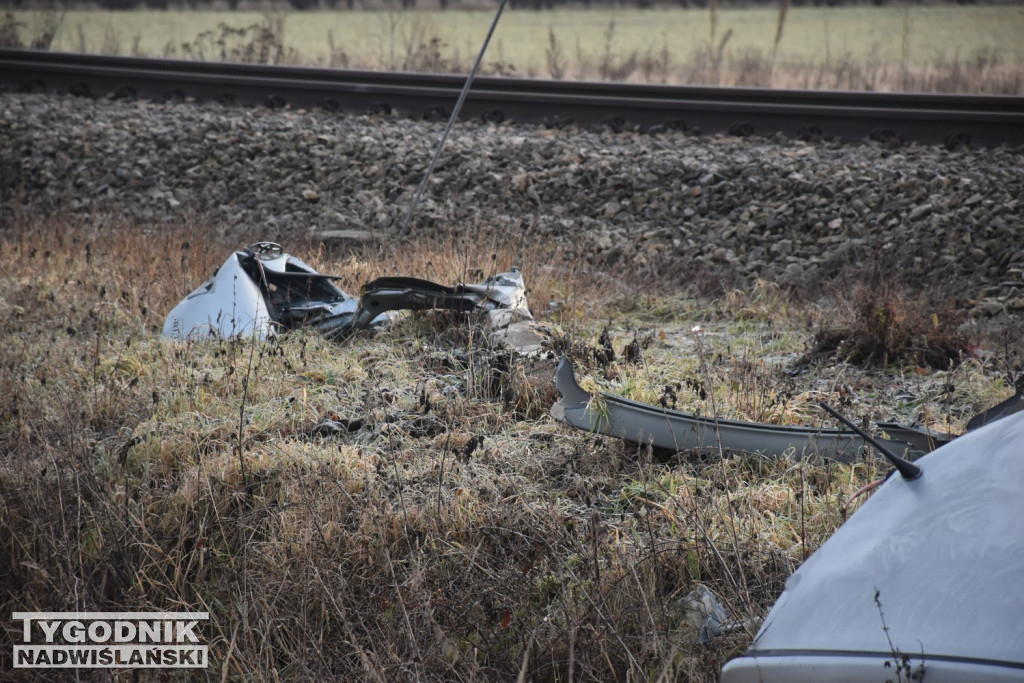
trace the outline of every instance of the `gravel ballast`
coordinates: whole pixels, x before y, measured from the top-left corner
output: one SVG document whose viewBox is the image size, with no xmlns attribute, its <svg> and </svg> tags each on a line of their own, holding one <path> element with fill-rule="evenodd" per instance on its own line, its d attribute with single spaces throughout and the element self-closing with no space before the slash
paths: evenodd
<svg viewBox="0 0 1024 683">
<path fill-rule="evenodd" d="M 1024 149 L 946 148 L 894 142 L 801 142 L 786 138 L 706 136 L 671 130 L 656 133 L 460 122 L 454 128 L 412 224 L 412 236 L 431 236 L 437 230 L 493 231 L 565 246 L 595 264 L 721 272 L 741 283 L 761 279 L 811 289 L 839 273 L 883 264 L 907 281 L 955 288 L 958 302 L 986 315 L 1024 309 Z M 9 226 L 17 210 L 42 214 L 115 214 L 145 227 L 200 215 L 225 233 L 285 241 L 333 232 L 397 239 L 400 225 L 438 140 L 444 124 L 387 116 L 363 116 L 187 103 L 170 104 L 7 93 L 0 96 L 0 218 Z"/>
</svg>

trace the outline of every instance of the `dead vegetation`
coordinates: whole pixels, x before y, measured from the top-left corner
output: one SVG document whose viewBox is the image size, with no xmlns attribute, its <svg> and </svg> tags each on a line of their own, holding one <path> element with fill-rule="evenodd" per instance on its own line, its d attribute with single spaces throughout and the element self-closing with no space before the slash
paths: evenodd
<svg viewBox="0 0 1024 683">
<path fill-rule="evenodd" d="M 811 355 L 831 355 L 854 363 L 884 367 L 892 363 L 912 363 L 918 366 L 944 370 L 957 366 L 970 352 L 970 342 L 960 328 L 967 316 L 949 303 L 938 306 L 931 305 L 923 295 L 914 296 L 894 277 L 885 278 L 876 276 L 855 285 L 850 299 L 840 298 L 835 315 L 818 329 Z"/>
<path fill-rule="evenodd" d="M 678 456 L 659 462 L 650 453 L 563 427 L 546 417 L 550 397 L 522 392 L 472 319 L 422 314 L 379 336 L 361 335 L 341 346 L 301 332 L 265 343 L 243 340 L 181 345 L 158 338 L 164 314 L 239 245 L 199 221 L 144 230 L 109 218 L 35 221 L 21 215 L 1 233 L 0 317 L 4 341 L 0 358 L 0 584 L 6 586 L 0 611 L 209 610 L 210 676 L 224 679 L 463 680 L 715 680 L 724 661 L 742 652 L 790 573 L 840 525 L 851 495 L 881 473 L 872 458 L 852 466 L 740 458 L 707 461 Z M 738 340 L 755 336 L 762 352 L 772 351 L 770 335 L 801 317 L 774 287 L 695 304 L 649 287 L 626 306 L 628 274 L 586 273 L 575 260 L 494 240 L 343 255 L 288 248 L 322 271 L 345 274 L 349 292 L 376 275 L 398 273 L 449 281 L 520 265 L 535 313 L 561 329 L 565 346 L 581 363 L 598 338 L 605 313 L 630 307 L 629 319 L 713 328 L 731 319 L 732 349 L 708 333 L 693 373 L 711 391 L 728 392 L 725 370 L 738 355 L 752 366 L 746 378 L 734 379 L 739 394 L 774 377 Z M 617 357 L 630 339 L 647 342 L 637 357 L 605 364 L 656 388 L 683 353 L 654 329 L 649 335 L 632 330 L 607 340 Z M 703 644 L 682 599 L 699 584 L 715 590 L 737 625 Z M 15 626 L 7 621 L 0 637 L 0 667 L 7 670 Z M 999 392 L 998 378 L 970 391 Z M 345 428 L 324 431 L 325 418 Z M 769 409 L 750 396 L 752 411 Z"/>
</svg>

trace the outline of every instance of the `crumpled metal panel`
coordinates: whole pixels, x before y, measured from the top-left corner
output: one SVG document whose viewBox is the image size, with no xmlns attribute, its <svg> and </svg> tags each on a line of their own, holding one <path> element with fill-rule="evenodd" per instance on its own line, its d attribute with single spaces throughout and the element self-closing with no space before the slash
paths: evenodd
<svg viewBox="0 0 1024 683">
<path fill-rule="evenodd" d="M 478 284 L 463 284 L 448 286 L 421 279 L 405 277 L 382 277 L 364 285 L 360 294 L 359 305 L 352 324 L 355 329 L 363 329 L 377 316 L 388 311 L 401 310 L 423 310 L 440 309 L 466 312 L 473 311 L 502 311 L 509 315 L 532 320 L 526 303 L 525 288 L 521 274 L 516 268 L 509 272 L 497 274 Z M 496 326 L 496 320 L 491 320 L 492 326 Z"/>
<path fill-rule="evenodd" d="M 257 335 L 261 338 L 267 337 L 272 328 L 272 319 L 260 288 L 243 269 L 240 262 L 241 252 L 236 252 L 229 257 L 213 276 L 183 299 L 167 316 L 163 329 L 163 336 L 179 340 L 189 340 Z"/>
<path fill-rule="evenodd" d="M 347 326 L 357 307 L 357 301 L 332 283 L 334 277 L 321 274 L 297 258 L 284 252 L 278 244 L 262 242 L 232 254 L 212 277 L 183 299 L 167 316 L 163 330 L 164 337 L 180 340 L 258 335 L 262 339 L 272 335 L 279 330 L 307 326 L 319 328 L 326 334 Z"/>
<path fill-rule="evenodd" d="M 330 339 L 342 338 L 358 330 L 386 323 L 392 311 L 441 309 L 472 312 L 488 312 L 492 329 L 502 328 L 517 320 L 531 320 L 521 274 L 517 269 L 495 275 L 478 284 L 460 284 L 452 287 L 421 279 L 405 277 L 383 277 L 364 285 L 358 299 L 351 296 L 334 284 L 335 276 L 321 274 L 274 243 L 259 242 L 231 255 L 210 279 L 187 296 L 168 314 L 163 331 L 165 337 L 181 340 L 255 335 L 262 339 L 284 330 L 303 328 L 316 329 Z"/>
</svg>

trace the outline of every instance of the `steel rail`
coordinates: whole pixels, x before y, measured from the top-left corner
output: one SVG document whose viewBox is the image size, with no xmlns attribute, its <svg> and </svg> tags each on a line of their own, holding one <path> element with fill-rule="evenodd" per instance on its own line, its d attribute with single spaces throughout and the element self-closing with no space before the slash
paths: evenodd
<svg viewBox="0 0 1024 683">
<path fill-rule="evenodd" d="M 885 140 L 902 139 L 932 144 L 993 146 L 1024 144 L 1024 96 L 885 93 L 580 82 L 478 76 L 460 116 L 497 122 L 509 119 L 527 123 L 605 125 L 614 130 L 632 129 L 653 132 L 669 127 L 741 135 L 782 133 L 793 137 Z M 461 75 L 427 74 L 123 57 L 1 49 L 0 54 L 0 89 L 19 91 L 42 91 L 96 97 L 139 97 L 161 101 L 184 100 L 351 111 L 360 113 L 390 111 L 442 120 L 451 112 L 466 78 Z"/>
</svg>

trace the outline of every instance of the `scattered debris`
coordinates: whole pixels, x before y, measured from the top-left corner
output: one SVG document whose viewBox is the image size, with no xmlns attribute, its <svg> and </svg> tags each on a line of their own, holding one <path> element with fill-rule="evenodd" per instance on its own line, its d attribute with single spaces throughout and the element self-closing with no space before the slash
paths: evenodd
<svg viewBox="0 0 1024 683">
<path fill-rule="evenodd" d="M 311 430 L 310 435 L 316 437 L 329 437 L 344 433 L 352 433 L 361 429 L 366 422 L 360 418 L 342 418 L 335 416 L 325 418 L 316 424 Z"/>
<path fill-rule="evenodd" d="M 667 449 L 674 452 L 688 450 L 718 450 L 733 452 L 756 452 L 773 457 L 807 457 L 816 455 L 844 462 L 855 460 L 867 443 L 853 431 L 795 426 L 785 426 L 721 419 L 651 405 L 603 393 L 595 396 L 582 389 L 577 383 L 572 362 L 563 357 L 558 366 L 555 384 L 563 398 L 552 406 L 551 413 L 556 419 L 581 429 L 623 439 L 630 442 Z M 911 449 L 907 443 L 886 442 L 896 453 L 904 453 Z"/>
<path fill-rule="evenodd" d="M 404 277 L 383 277 L 364 285 L 357 300 L 333 283 L 337 276 L 321 274 L 273 242 L 259 242 L 232 254 L 210 279 L 187 296 L 168 314 L 163 331 L 165 337 L 181 340 L 257 335 L 262 340 L 286 329 L 315 328 L 330 339 L 342 338 L 356 331 L 386 324 L 394 311 L 437 309 L 486 312 L 493 333 L 522 345 L 524 353 L 536 353 L 545 338 L 524 322 L 533 321 L 526 300 L 522 276 L 517 269 L 493 276 L 478 284 L 462 284 L 451 287 L 424 280 Z"/>
<path fill-rule="evenodd" d="M 971 419 L 967 425 L 967 430 L 972 431 L 986 424 L 1024 410 L 1024 375 L 1015 381 L 1015 392 L 1013 396 L 997 405 L 983 411 Z"/>
<path fill-rule="evenodd" d="M 729 617 L 729 611 L 722 603 L 721 599 L 709 588 L 705 584 L 700 584 L 681 600 L 684 616 L 682 620 L 696 631 L 699 643 L 705 643 L 722 634 L 724 625 Z"/>
<path fill-rule="evenodd" d="M 256 335 L 263 340 L 279 330 L 308 326 L 317 328 L 328 337 L 337 336 L 347 329 L 358 306 L 358 301 L 341 290 L 333 281 L 337 277 L 320 274 L 296 257 L 286 254 L 278 244 L 259 241 L 242 251 L 234 252 L 213 275 L 178 304 L 168 315 L 163 330 L 164 337 L 182 340 Z"/>
<path fill-rule="evenodd" d="M 904 425 L 896 422 L 877 422 L 877 427 L 883 431 L 891 439 L 909 444 L 912 452 L 921 453 L 927 453 L 952 441 L 957 435 L 946 432 L 940 432 L 919 426 Z"/>
<path fill-rule="evenodd" d="M 555 387 L 563 396 L 550 410 L 554 418 L 577 428 L 675 452 L 689 450 L 760 453 L 770 457 L 804 457 L 819 456 L 843 462 L 854 461 L 869 443 L 854 431 L 800 426 L 786 426 L 717 418 L 672 409 L 677 399 L 676 390 L 681 387 L 666 387 L 658 406 L 638 402 L 604 393 L 593 395 L 581 388 L 577 382 L 572 362 L 563 357 L 556 370 Z M 890 422 L 879 422 L 878 427 L 890 438 L 878 440 L 895 454 L 913 459 L 955 440 L 956 435 Z M 979 414 L 968 423 L 968 430 L 1024 409 L 1024 390 L 1018 388 L 1017 395 Z"/>
<path fill-rule="evenodd" d="M 358 309 L 352 321 L 352 329 L 366 329 L 383 313 L 399 310 L 429 310 L 436 309 L 466 312 L 473 311 L 487 311 L 491 327 L 508 326 L 517 316 L 521 319 L 532 319 L 525 299 L 525 288 L 521 274 L 516 268 L 509 272 L 492 276 L 480 284 L 463 284 L 450 287 L 425 280 L 406 277 L 387 277 L 379 278 L 363 286 L 360 297 Z"/>
</svg>

